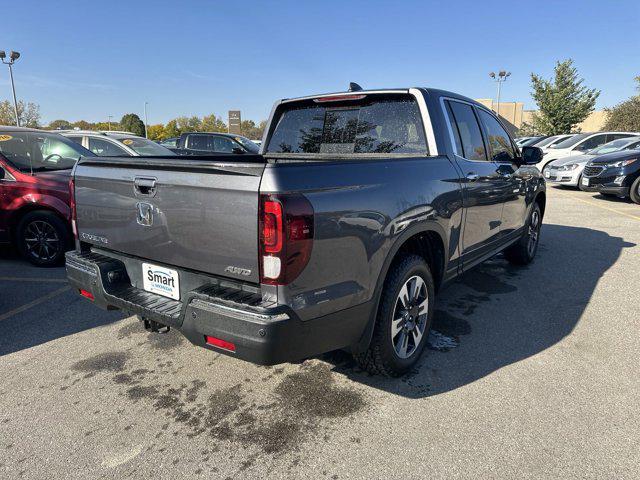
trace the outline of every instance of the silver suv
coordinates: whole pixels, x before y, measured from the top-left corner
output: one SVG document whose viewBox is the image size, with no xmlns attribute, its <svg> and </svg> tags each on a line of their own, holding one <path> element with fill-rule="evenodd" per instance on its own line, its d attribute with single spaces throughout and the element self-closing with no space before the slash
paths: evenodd
<svg viewBox="0 0 640 480">
<path fill-rule="evenodd" d="M 99 156 L 161 156 L 176 155 L 171 150 L 146 138 L 134 135 L 130 132 L 118 131 L 92 131 L 71 130 L 60 132 L 59 133 L 76 142 Z"/>
</svg>

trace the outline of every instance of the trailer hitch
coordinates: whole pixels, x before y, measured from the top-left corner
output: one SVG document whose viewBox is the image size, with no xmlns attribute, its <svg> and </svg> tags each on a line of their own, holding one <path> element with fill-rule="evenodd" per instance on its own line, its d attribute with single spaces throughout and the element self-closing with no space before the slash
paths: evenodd
<svg viewBox="0 0 640 480">
<path fill-rule="evenodd" d="M 170 332 L 170 327 L 144 317 L 141 317 L 141 322 L 142 320 L 145 330 L 146 330 L 152 333 L 157 333 L 164 334 Z"/>
</svg>

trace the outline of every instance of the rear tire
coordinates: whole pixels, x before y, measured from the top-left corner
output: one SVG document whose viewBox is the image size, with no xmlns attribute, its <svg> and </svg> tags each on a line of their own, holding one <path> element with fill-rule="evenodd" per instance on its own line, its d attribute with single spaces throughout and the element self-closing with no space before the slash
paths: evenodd
<svg viewBox="0 0 640 480">
<path fill-rule="evenodd" d="M 423 258 L 416 255 L 406 255 L 393 264 L 384 283 L 372 339 L 367 351 L 353 356 L 361 367 L 371 373 L 394 377 L 404 374 L 417 362 L 427 341 L 435 307 L 435 285 L 430 270 Z"/>
<path fill-rule="evenodd" d="M 540 207 L 538 203 L 534 203 L 525 227 L 525 232 L 518 242 L 507 248 L 504 252 L 505 257 L 510 263 L 518 265 L 527 265 L 534 259 L 538 248 L 542 221 L 542 215 Z"/>
<path fill-rule="evenodd" d="M 65 222 L 52 212 L 46 211 L 34 211 L 25 215 L 18 224 L 16 232 L 16 245 L 22 256 L 36 266 L 46 267 L 57 266 L 63 261 L 64 253 L 68 250 L 70 243 L 70 237 L 68 228 Z"/>
<path fill-rule="evenodd" d="M 630 197 L 633 202 L 637 204 L 640 204 L 640 177 L 638 177 L 633 183 L 630 189 Z"/>
</svg>

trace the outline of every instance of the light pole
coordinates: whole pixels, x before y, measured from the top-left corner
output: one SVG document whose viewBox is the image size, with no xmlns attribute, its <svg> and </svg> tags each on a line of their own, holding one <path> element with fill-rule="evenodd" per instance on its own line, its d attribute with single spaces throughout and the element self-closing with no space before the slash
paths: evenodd
<svg viewBox="0 0 640 480">
<path fill-rule="evenodd" d="M 145 138 L 148 138 L 147 131 L 148 126 L 147 115 L 147 108 L 148 102 L 144 102 L 144 116 L 145 134 Z"/>
<path fill-rule="evenodd" d="M 497 105 L 494 109 L 498 116 L 500 116 L 500 111 L 499 113 L 500 106 L 501 86 L 511 74 L 511 73 L 504 70 L 500 70 L 497 74 L 494 72 L 490 72 L 489 75 L 497 84 Z"/>
<path fill-rule="evenodd" d="M 0 53 L 0 58 L 2 61 L 2 63 L 8 65 L 9 69 L 14 103 L 14 108 L 16 120 L 16 125 L 20 128 L 20 123 L 19 116 L 17 100 L 16 95 L 12 67 L 13 63 L 20 57 L 20 53 L 15 51 L 10 51 L 9 58 L 6 62 L 6 53 L 2 50 Z"/>
<path fill-rule="evenodd" d="M 113 116 L 112 115 L 108 115 L 108 130 L 111 131 L 111 120 Z"/>
</svg>

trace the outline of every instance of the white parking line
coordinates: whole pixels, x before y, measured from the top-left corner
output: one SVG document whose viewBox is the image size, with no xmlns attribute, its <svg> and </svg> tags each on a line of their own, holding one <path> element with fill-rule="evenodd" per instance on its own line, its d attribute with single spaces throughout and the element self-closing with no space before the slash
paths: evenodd
<svg viewBox="0 0 640 480">
<path fill-rule="evenodd" d="M 67 291 L 72 287 L 69 286 L 64 286 L 64 287 L 49 293 L 30 302 L 0 315 L 0 322 L 9 318 L 15 315 L 25 311 L 35 306 L 45 302 L 58 295 Z"/>
</svg>

